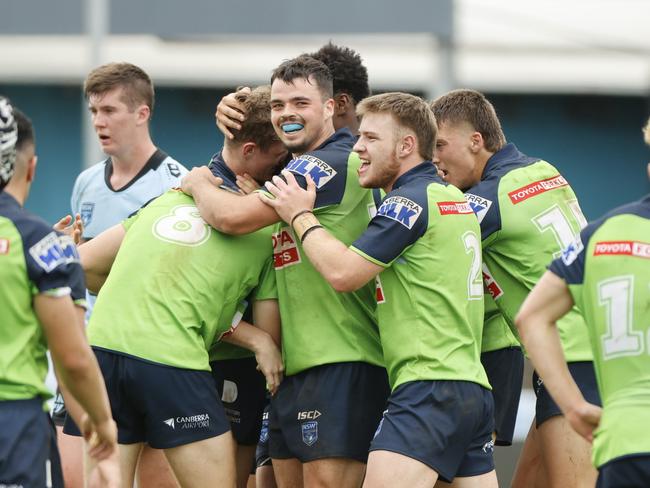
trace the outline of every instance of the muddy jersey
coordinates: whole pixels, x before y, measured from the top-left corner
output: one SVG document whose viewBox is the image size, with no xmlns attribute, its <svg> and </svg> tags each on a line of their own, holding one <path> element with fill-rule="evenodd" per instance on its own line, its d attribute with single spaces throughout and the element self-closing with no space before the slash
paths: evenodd
<svg viewBox="0 0 650 488">
<path fill-rule="evenodd" d="M 577 198 L 566 179 L 548 162 L 524 155 L 512 144 L 508 144 L 489 159 L 480 182 L 466 192 L 466 198 L 475 211 L 481 226 L 485 285 L 490 292 L 503 316 L 515 333 L 514 318 L 525 298 L 554 258 L 559 256 L 564 248 L 571 243 L 585 223 Z M 557 323 L 567 361 L 583 361 L 592 359 L 586 327 L 578 309 L 574 309 Z"/>
<path fill-rule="evenodd" d="M 618 457 L 636 454 L 650 454 L 650 437 L 646 428 L 650 423 L 650 195 L 642 200 L 616 209 L 601 219 L 590 224 L 551 266 L 550 270 L 567 282 L 575 302 L 584 313 L 594 355 L 594 366 L 604 410 L 593 444 L 593 456 L 596 467 Z"/>
</svg>

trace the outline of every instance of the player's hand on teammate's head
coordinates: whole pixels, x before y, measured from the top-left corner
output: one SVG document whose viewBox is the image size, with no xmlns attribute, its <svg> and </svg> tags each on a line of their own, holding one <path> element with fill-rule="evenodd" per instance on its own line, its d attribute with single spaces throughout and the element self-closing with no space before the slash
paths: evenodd
<svg viewBox="0 0 650 488">
<path fill-rule="evenodd" d="M 297 182 L 293 174 L 286 169 L 281 172 L 282 177 L 278 176 L 274 176 L 271 181 L 265 183 L 266 190 L 275 198 L 272 198 L 261 192 L 258 194 L 261 200 L 268 205 L 272 206 L 284 221 L 291 224 L 294 216 L 305 210 L 312 210 L 314 206 L 316 195 L 316 187 L 311 177 L 306 175 L 307 188 L 303 189 Z"/>
<path fill-rule="evenodd" d="M 72 238 L 75 244 L 80 245 L 83 232 L 83 223 L 80 214 L 76 214 L 74 220 L 71 215 L 67 215 L 59 220 L 53 227 L 55 231 L 60 232 Z"/>
<path fill-rule="evenodd" d="M 280 350 L 272 338 L 268 336 L 255 351 L 256 362 L 258 363 L 257 368 L 265 377 L 267 390 L 274 396 L 283 378 L 284 367 Z"/>
<path fill-rule="evenodd" d="M 249 174 L 245 173 L 244 175 L 236 175 L 236 181 L 237 185 L 240 189 L 241 193 L 245 195 L 252 193 L 257 190 L 261 188 L 260 186 Z"/>
<path fill-rule="evenodd" d="M 88 447 L 88 454 L 93 460 L 100 461 L 109 458 L 117 449 L 117 429 L 116 424 L 112 418 L 100 423 L 94 424 L 87 414 L 84 414 L 81 427 L 81 431 Z"/>
<path fill-rule="evenodd" d="M 602 414 L 602 408 L 587 402 L 588 401 L 584 401 L 571 411 L 566 413 L 566 417 L 573 429 L 590 443 L 593 442 L 593 435 L 595 430 L 599 425 Z"/>
<path fill-rule="evenodd" d="M 223 97 L 217 106 L 215 114 L 216 124 L 219 130 L 229 139 L 235 138 L 230 129 L 235 129 L 240 130 L 241 124 L 245 119 L 245 109 L 242 103 L 237 100 L 237 94 L 250 93 L 251 89 L 248 87 L 241 87 L 235 92 L 229 94 Z"/>
<path fill-rule="evenodd" d="M 193 196 L 194 189 L 201 185 L 208 185 L 213 187 L 217 187 L 223 183 L 222 179 L 214 176 L 211 171 L 207 166 L 193 167 L 188 174 L 186 174 L 181 181 L 181 190 L 188 195 Z"/>
</svg>

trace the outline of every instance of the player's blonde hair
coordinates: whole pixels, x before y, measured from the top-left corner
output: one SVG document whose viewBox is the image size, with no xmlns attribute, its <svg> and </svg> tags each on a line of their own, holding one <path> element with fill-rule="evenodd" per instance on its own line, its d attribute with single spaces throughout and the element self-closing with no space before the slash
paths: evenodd
<svg viewBox="0 0 650 488">
<path fill-rule="evenodd" d="M 357 105 L 356 113 L 360 118 L 369 113 L 386 113 L 392 115 L 402 130 L 412 131 L 416 137 L 419 155 L 425 160 L 432 160 L 433 152 L 437 135 L 437 129 L 436 120 L 432 111 L 426 102 L 419 97 L 410 94 L 398 92 L 391 92 L 367 97 Z"/>
</svg>

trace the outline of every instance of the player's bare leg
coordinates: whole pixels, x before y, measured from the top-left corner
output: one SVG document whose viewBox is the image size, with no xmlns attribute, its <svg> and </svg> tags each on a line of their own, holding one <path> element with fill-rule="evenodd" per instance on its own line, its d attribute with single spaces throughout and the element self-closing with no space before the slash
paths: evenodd
<svg viewBox="0 0 650 488">
<path fill-rule="evenodd" d="M 456 477 L 451 484 L 445 482 L 440 480 L 436 483 L 435 488 L 441 488 L 445 487 L 454 488 L 498 488 L 498 484 L 496 471 L 494 471 L 480 475 L 468 477 Z"/>
<path fill-rule="evenodd" d="M 358 461 L 349 459 L 339 458 L 327 458 L 309 462 L 303 464 L 303 475 L 305 486 L 309 487 L 328 488 L 358 488 L 361 484 L 364 477 L 366 465 Z"/>
<path fill-rule="evenodd" d="M 236 488 L 236 476 L 235 459 L 236 445 L 229 431 L 221 435 L 200 441 L 164 450 L 166 456 L 182 488 L 212 488 L 216 486 L 226 488 Z"/>
<path fill-rule="evenodd" d="M 543 463 L 548 477 L 547 487 L 552 488 L 591 488 L 595 486 L 597 477 L 597 471 L 591 463 L 591 447 L 589 443 L 572 429 L 569 424 L 563 416 L 555 416 L 544 422 L 538 429 L 538 439 L 542 454 Z"/>
<path fill-rule="evenodd" d="M 302 464 L 297 458 L 285 459 L 274 459 L 272 461 L 275 480 L 279 488 L 302 488 L 304 485 Z"/>
<path fill-rule="evenodd" d="M 66 488 L 83 488 L 84 484 L 83 473 L 84 460 L 83 449 L 83 441 L 81 437 L 68 435 L 63 433 L 63 427 L 56 425 L 57 439 L 57 443 L 60 455 L 63 475 Z"/>
<path fill-rule="evenodd" d="M 423 463 L 412 458 L 394 452 L 379 450 L 370 452 L 368 460 L 367 470 L 365 479 L 363 483 L 363 488 L 390 488 L 403 486 L 411 488 L 431 488 L 436 482 L 438 478 L 438 473 Z"/>
<path fill-rule="evenodd" d="M 512 488 L 544 488 L 548 486 L 546 472 L 543 463 L 541 449 L 540 450 L 538 435 L 535 423 L 535 418 L 532 423 L 520 454 L 515 470 L 511 484 Z"/>
<path fill-rule="evenodd" d="M 162 450 L 152 448 L 145 445 L 140 454 L 137 466 L 137 472 L 138 488 L 177 488 L 180 486 Z"/>
<path fill-rule="evenodd" d="M 261 466 L 256 469 L 255 479 L 256 483 L 255 488 L 277 488 L 276 480 L 274 474 L 273 465 L 267 465 L 265 466 Z M 302 486 L 302 477 L 300 473 L 300 481 Z"/>
<path fill-rule="evenodd" d="M 248 480 L 254 464 L 255 462 L 255 455 L 256 445 L 249 446 L 237 444 L 236 451 L 236 462 L 237 484 L 237 488 L 246 488 L 248 485 Z"/>
</svg>

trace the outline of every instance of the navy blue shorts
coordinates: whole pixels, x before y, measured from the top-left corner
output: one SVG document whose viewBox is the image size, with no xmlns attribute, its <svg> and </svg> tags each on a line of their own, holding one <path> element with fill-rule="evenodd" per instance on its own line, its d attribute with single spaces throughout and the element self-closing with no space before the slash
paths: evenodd
<svg viewBox="0 0 650 488">
<path fill-rule="evenodd" d="M 650 487 L 650 453 L 642 453 L 616 458 L 599 467 L 599 475 L 597 481 L 596 488 L 646 488 Z"/>
<path fill-rule="evenodd" d="M 63 397 L 58 387 L 57 386 L 56 394 L 53 403 L 53 408 L 51 417 L 53 421 L 56 426 L 62 427 L 64 424 L 67 412 L 64 402 Z"/>
<path fill-rule="evenodd" d="M 260 434 L 256 450 L 256 467 L 270 466 L 272 463 L 269 451 L 269 417 L 270 405 L 267 405 L 263 412 Z"/>
<path fill-rule="evenodd" d="M 285 378 L 271 401 L 269 421 L 269 451 L 272 459 L 296 458 L 303 462 L 334 457 L 347 458 L 366 463 L 371 439 L 381 418 L 389 392 L 387 373 L 384 368 L 361 362 L 345 362 L 318 366 Z"/>
<path fill-rule="evenodd" d="M 43 401 L 40 397 L 28 400 L 0 401 L 0 486 L 21 486 L 25 488 L 41 488 L 48 486 L 63 488 L 63 482 L 56 442 L 56 433 L 48 413 L 43 410 Z"/>
<path fill-rule="evenodd" d="M 236 442 L 241 445 L 257 445 L 260 434 L 262 413 L 268 402 L 266 395 L 266 383 L 263 374 L 257 370 L 257 363 L 255 357 L 238 359 L 211 361 L 212 373 L 227 416 L 230 422 L 233 435 Z"/>
<path fill-rule="evenodd" d="M 230 426 L 218 396 L 215 384 L 210 372 L 175 368 L 100 349 L 93 348 L 105 381 L 113 415 L 118 427 L 118 444 L 130 444 L 144 442 L 154 448 L 166 449 L 218 436 L 230 430 Z M 81 435 L 73 420 L 67 416 L 63 432 L 73 435 Z"/>
<path fill-rule="evenodd" d="M 492 392 L 495 408 L 495 419 L 496 445 L 507 446 L 512 444 L 513 437 L 522 386 L 523 376 L 524 357 L 520 347 L 508 347 L 502 349 L 481 353 L 481 361 L 486 372 L 489 382 L 492 387 Z"/>
<path fill-rule="evenodd" d="M 417 460 L 432 468 L 443 481 L 451 482 L 455 476 L 463 477 L 474 476 L 490 472 L 494 469 L 492 435 L 494 428 L 494 402 L 489 390 L 475 383 L 463 381 L 413 381 L 398 386 L 391 395 L 386 410 L 370 447 L 370 451 L 381 450 L 395 452 Z"/>
<path fill-rule="evenodd" d="M 596 379 L 594 367 L 592 361 L 568 362 L 569 371 L 585 399 L 590 403 L 600 406 L 602 405 Z M 542 380 L 535 371 L 533 374 L 533 387 L 537 398 L 536 403 L 536 427 L 538 428 L 547 420 L 553 417 L 562 415 L 563 414 L 546 389 Z"/>
</svg>

